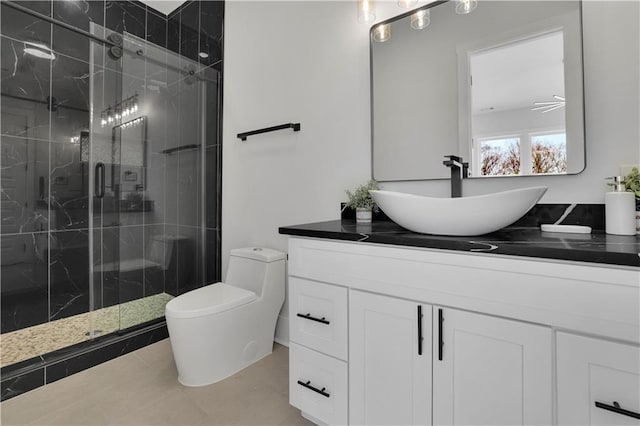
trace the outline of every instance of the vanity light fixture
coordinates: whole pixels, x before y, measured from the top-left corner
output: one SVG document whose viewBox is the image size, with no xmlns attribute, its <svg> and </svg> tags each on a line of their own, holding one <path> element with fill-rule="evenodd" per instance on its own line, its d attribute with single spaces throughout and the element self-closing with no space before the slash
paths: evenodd
<svg viewBox="0 0 640 426">
<path fill-rule="evenodd" d="M 375 6 L 373 0 L 358 0 L 357 5 L 357 17 L 358 23 L 369 23 L 374 21 L 376 17 L 375 12 Z"/>
<path fill-rule="evenodd" d="M 533 111 L 539 111 L 545 113 L 561 108 L 565 107 L 566 104 L 565 97 L 557 95 L 553 95 L 554 101 L 544 102 L 534 102 L 534 107 L 530 109 Z"/>
<path fill-rule="evenodd" d="M 112 124 L 131 115 L 136 113 L 139 109 L 138 104 L 138 93 L 122 101 L 114 106 L 109 106 L 106 110 L 102 111 L 100 123 L 102 127 L 108 124 Z"/>
<path fill-rule="evenodd" d="M 379 24 L 374 28 L 373 33 L 373 37 L 374 41 L 379 42 L 384 42 L 388 41 L 391 37 L 391 28 L 390 24 Z"/>
<path fill-rule="evenodd" d="M 417 30 L 421 30 L 427 27 L 430 23 L 430 9 L 423 9 L 417 11 L 411 15 L 411 22 L 410 24 L 413 29 Z"/>
<path fill-rule="evenodd" d="M 38 58 L 51 60 L 52 61 L 56 59 L 56 57 L 52 50 L 47 46 L 41 43 L 25 42 L 24 45 L 25 45 L 24 49 L 24 53 Z"/>
<path fill-rule="evenodd" d="M 417 4 L 417 0 L 398 0 L 397 5 L 402 8 L 408 9 L 412 7 L 416 4 Z"/>
<path fill-rule="evenodd" d="M 472 11 L 476 9 L 478 3 L 477 0 L 456 0 L 455 12 L 458 14 L 468 14 L 472 12 Z"/>
</svg>

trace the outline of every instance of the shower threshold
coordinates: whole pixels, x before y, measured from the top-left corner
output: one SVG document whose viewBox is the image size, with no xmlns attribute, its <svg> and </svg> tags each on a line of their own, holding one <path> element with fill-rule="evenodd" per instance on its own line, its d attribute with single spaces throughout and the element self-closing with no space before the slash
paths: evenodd
<svg viewBox="0 0 640 426">
<path fill-rule="evenodd" d="M 139 299 L 90 312 L 85 313 L 6 333 L 0 335 L 0 367 L 4 367 L 70 346 L 90 340 L 94 338 L 123 330 L 163 317 L 165 304 L 174 297 L 166 293 L 161 293 Z"/>
</svg>

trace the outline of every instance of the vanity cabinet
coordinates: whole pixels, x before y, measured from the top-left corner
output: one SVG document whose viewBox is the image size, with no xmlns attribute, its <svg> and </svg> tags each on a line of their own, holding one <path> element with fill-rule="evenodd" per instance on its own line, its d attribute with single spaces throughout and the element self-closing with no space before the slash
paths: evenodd
<svg viewBox="0 0 640 426">
<path fill-rule="evenodd" d="M 433 425 L 473 424 L 494 425 L 552 425 L 552 333 L 551 328 L 453 309 L 434 306 L 433 311 L 434 333 L 433 356 Z"/>
<path fill-rule="evenodd" d="M 431 423 L 431 351 L 432 345 L 431 306 L 411 301 L 353 290 L 349 294 L 349 319 L 350 351 L 349 374 L 349 416 L 350 424 L 363 425 L 373 424 L 400 425 L 425 425 Z"/>
<path fill-rule="evenodd" d="M 601 339 L 581 336 L 558 331 L 557 336 L 558 425 L 640 425 L 640 350 L 639 346 L 608 341 Z"/>
<path fill-rule="evenodd" d="M 636 269 L 502 256 L 317 239 L 289 238 L 290 368 L 290 402 L 317 424 L 488 424 L 530 425 L 569 424 L 637 424 L 638 420 L 594 406 L 596 402 L 636 412 L 640 409 L 640 272 Z"/>
</svg>

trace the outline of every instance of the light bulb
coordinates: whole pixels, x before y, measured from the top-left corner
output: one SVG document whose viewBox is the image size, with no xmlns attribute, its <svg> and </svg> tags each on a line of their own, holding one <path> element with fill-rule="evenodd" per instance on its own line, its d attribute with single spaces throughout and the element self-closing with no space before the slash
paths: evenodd
<svg viewBox="0 0 640 426">
<path fill-rule="evenodd" d="M 412 7 L 416 4 L 417 4 L 417 0 L 398 0 L 397 5 L 402 8 L 408 9 Z"/>
<path fill-rule="evenodd" d="M 373 37 L 374 41 L 380 42 L 384 42 L 389 40 L 391 37 L 391 28 L 390 24 L 381 24 L 376 26 L 373 30 Z"/>
<path fill-rule="evenodd" d="M 421 30 L 427 27 L 430 23 L 430 9 L 422 9 L 414 13 L 411 17 L 411 24 L 410 24 L 412 28 L 417 30 Z"/>
<path fill-rule="evenodd" d="M 372 0 L 358 0 L 357 5 L 357 13 L 358 13 L 357 17 L 358 23 L 369 23 L 374 21 L 376 17 L 375 12 L 375 6 Z"/>
<path fill-rule="evenodd" d="M 472 12 L 477 6 L 477 0 L 456 0 L 456 5 L 455 10 L 457 14 L 468 14 Z"/>
</svg>

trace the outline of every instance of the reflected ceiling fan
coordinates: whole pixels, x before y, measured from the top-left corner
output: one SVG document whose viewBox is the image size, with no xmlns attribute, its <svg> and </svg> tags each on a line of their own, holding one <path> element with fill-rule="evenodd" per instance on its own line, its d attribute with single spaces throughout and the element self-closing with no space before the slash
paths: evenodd
<svg viewBox="0 0 640 426">
<path fill-rule="evenodd" d="M 557 95 L 553 95 L 554 101 L 542 102 L 534 102 L 534 107 L 530 109 L 533 111 L 541 111 L 542 113 L 546 113 L 557 109 L 565 107 L 566 102 L 565 101 L 565 97 Z"/>
</svg>

